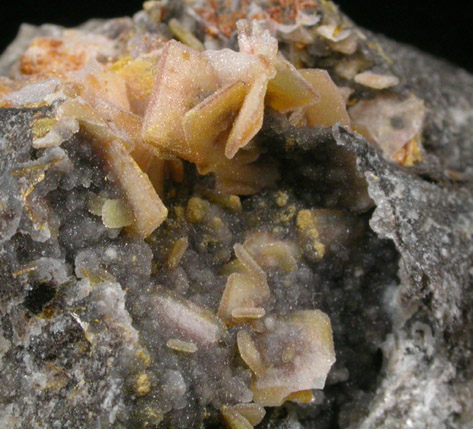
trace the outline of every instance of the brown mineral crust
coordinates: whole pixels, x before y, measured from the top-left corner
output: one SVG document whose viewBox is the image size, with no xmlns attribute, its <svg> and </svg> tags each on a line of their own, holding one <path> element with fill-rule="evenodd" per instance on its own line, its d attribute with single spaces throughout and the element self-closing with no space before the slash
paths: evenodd
<svg viewBox="0 0 473 429">
<path fill-rule="evenodd" d="M 231 1 L 229 0 L 212 0 L 214 1 L 203 2 L 203 7 L 197 6 L 195 9 L 205 22 L 207 31 L 214 36 L 216 31 L 220 31 L 225 37 L 230 37 L 236 27 L 237 21 L 245 18 L 251 5 L 258 4 L 262 11 L 254 16 L 255 19 L 262 19 L 269 17 L 276 22 L 281 24 L 290 25 L 294 24 L 299 13 L 312 12 L 317 8 L 318 2 L 314 0 L 265 0 L 254 2 L 246 0 Z"/>
<path fill-rule="evenodd" d="M 72 47 L 65 46 L 64 41 L 53 38 L 37 38 L 30 46 L 28 51 L 20 58 L 19 69 L 20 73 L 27 75 L 42 73 L 48 73 L 52 74 L 64 72 L 78 71 L 87 64 L 88 56 L 85 50 L 78 50 L 76 46 Z"/>
<path fill-rule="evenodd" d="M 13 83 L 10 79 L 4 77 L 0 77 L 0 97 L 3 97 L 11 92 L 12 92 L 13 88 L 12 89 Z"/>
</svg>

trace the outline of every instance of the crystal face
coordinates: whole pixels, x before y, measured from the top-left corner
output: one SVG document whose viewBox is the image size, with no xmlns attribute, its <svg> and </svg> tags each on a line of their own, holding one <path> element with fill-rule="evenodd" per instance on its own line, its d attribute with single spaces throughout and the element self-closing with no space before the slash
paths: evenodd
<svg viewBox="0 0 473 429">
<path fill-rule="evenodd" d="M 414 425 L 461 427 L 469 418 L 473 376 L 466 361 L 472 349 L 471 296 L 467 286 L 472 269 L 473 198 L 471 188 L 473 157 L 470 142 L 473 105 L 473 79 L 465 73 L 356 27 L 331 1 L 149 1 L 134 17 L 87 23 L 73 30 L 52 26 L 24 27 L 0 62 L 0 244 L 0 427 L 222 427 L 399 427 Z"/>
</svg>

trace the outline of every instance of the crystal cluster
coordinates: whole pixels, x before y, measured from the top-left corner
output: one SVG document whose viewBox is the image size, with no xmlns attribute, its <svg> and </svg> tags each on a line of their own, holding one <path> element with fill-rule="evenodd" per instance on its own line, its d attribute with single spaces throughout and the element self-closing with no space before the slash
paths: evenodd
<svg viewBox="0 0 473 429">
<path fill-rule="evenodd" d="M 460 353 L 470 353 L 464 279 L 471 274 L 472 197 L 469 188 L 472 152 L 437 127 L 450 120 L 453 135 L 463 135 L 472 116 L 438 102 L 444 95 L 411 79 L 409 54 L 357 28 L 329 1 L 161 1 L 149 1 L 134 17 L 90 22 L 76 29 L 24 26 L 0 63 L 0 159 L 0 384 L 0 427 L 231 427 L 380 427 L 384 416 L 386 427 L 429 418 L 435 424 L 460 424 L 467 414 L 463 404 L 472 392 L 453 383 L 473 380 L 466 370 L 456 377 Z M 443 334 L 460 332 L 458 349 L 453 352 Z M 454 155 L 443 156 L 438 140 L 456 143 Z M 405 405 L 419 391 L 425 391 L 423 406 Z M 441 185 L 446 181 L 459 181 L 455 190 Z M 452 399 L 440 407 L 435 406 L 444 395 Z M 406 381 L 405 370 L 416 374 Z"/>
</svg>

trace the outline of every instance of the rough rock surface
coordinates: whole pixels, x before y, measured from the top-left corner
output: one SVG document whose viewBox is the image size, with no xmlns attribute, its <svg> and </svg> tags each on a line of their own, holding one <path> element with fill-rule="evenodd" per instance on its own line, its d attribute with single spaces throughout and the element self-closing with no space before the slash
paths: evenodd
<svg viewBox="0 0 473 429">
<path fill-rule="evenodd" d="M 226 284 L 225 266 L 233 257 L 233 247 L 254 232 L 268 231 L 290 242 L 298 242 L 297 218 L 301 211 L 320 208 L 343 209 L 351 229 L 322 261 L 301 244 L 297 268 L 289 273 L 268 269 L 267 274 L 274 298 L 265 310 L 284 314 L 310 306 L 321 309 L 331 318 L 337 359 L 323 391 L 317 391 L 311 404 L 290 403 L 268 411 L 260 427 L 301 428 L 470 427 L 473 416 L 473 315 L 473 243 L 473 76 L 413 49 L 365 32 L 369 43 L 378 43 L 391 62 L 384 61 L 376 48 L 365 53 L 382 72 L 388 70 L 400 78 L 399 94 L 413 93 L 425 102 L 426 116 L 423 132 L 424 162 L 407 168 L 386 160 L 379 150 L 358 134 L 336 125 L 332 128 L 293 127 L 283 115 L 267 110 L 263 127 L 257 138 L 263 147 L 270 147 L 281 168 L 279 187 L 241 199 L 241 210 L 218 202 L 207 192 L 213 183 L 186 165 L 186 179 L 165 198 L 170 217 L 146 241 L 120 230 L 107 228 L 90 207 L 91 196 L 99 194 L 109 199 L 120 198 L 121 191 L 85 135 L 75 135 L 59 147 L 37 150 L 32 147 L 32 121 L 48 115 L 50 107 L 0 108 L 0 427 L 91 427 L 220 427 L 219 406 L 251 401 L 249 369 L 235 355 L 236 328 L 231 326 L 217 345 L 209 346 L 203 339 L 192 357 L 165 347 L 174 327 L 159 316 L 167 293 L 176 294 L 202 307 L 216 308 Z M 0 60 L 0 71 L 7 72 L 36 32 L 29 28 L 25 37 Z M 178 267 L 170 266 L 168 257 L 177 239 L 187 237 L 187 247 Z M 89 23 L 90 31 L 113 34 L 116 23 Z M 331 70 L 336 61 L 313 58 Z M 43 27 L 38 34 L 55 34 L 55 27 Z M 356 87 L 359 97 L 372 97 L 368 90 Z M 126 19 L 119 22 L 124 27 L 133 25 Z"/>
</svg>

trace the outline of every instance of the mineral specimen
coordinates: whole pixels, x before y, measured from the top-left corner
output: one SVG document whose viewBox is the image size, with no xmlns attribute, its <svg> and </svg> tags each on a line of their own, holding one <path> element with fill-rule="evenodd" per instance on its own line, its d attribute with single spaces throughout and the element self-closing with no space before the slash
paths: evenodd
<svg viewBox="0 0 473 429">
<path fill-rule="evenodd" d="M 473 148 L 473 78 L 461 70 L 358 28 L 327 0 L 150 1 L 132 18 L 89 22 L 75 29 L 23 26 L 18 37 L 0 59 L 0 427 L 17 428 L 165 428 L 222 427 L 232 428 L 465 427 L 471 424 L 473 393 L 473 338 L 471 277 L 473 273 Z"/>
</svg>

